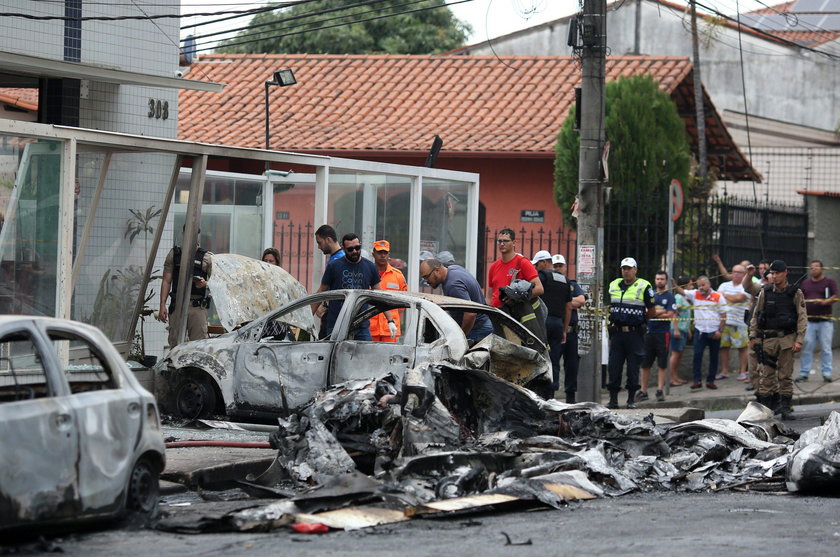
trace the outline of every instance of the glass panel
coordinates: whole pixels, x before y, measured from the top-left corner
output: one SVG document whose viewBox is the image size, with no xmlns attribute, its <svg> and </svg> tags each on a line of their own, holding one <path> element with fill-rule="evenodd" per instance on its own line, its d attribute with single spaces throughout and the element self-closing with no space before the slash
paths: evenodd
<svg viewBox="0 0 840 557">
<path fill-rule="evenodd" d="M 59 220 L 59 196 L 61 177 L 62 142 L 0 135 L 0 240 L 0 313 L 30 314 L 54 316 L 56 305 L 56 284 Z"/>
<path fill-rule="evenodd" d="M 148 153 L 117 153 L 112 156 L 93 222 L 72 299 L 72 318 L 98 326 L 115 343 L 127 344 L 139 339 L 129 329 L 147 259 L 151 254 L 154 237 L 161 223 L 160 217 L 175 160 L 175 155 Z M 105 157 L 101 152 L 85 151 L 78 155 L 77 177 L 78 189 L 74 240 L 77 246 L 81 241 L 86 222 L 90 216 Z M 171 242 L 171 234 L 164 234 L 148 287 L 142 295 L 147 307 L 157 309 L 163 258 Z"/>
<path fill-rule="evenodd" d="M 422 211 L 420 249 L 422 259 L 425 251 L 441 260 L 445 264 L 457 264 L 465 267 L 467 232 L 467 215 L 468 183 L 425 178 L 423 182 L 422 195 Z"/>
<path fill-rule="evenodd" d="M 273 185 L 274 196 L 273 245 L 280 252 L 281 258 L 280 265 L 309 289 L 312 279 L 312 265 L 314 258 L 323 256 L 315 244 L 314 232 L 322 223 L 313 223 L 315 195 L 314 175 L 300 175 L 296 173 L 289 176 L 287 180 Z"/>
</svg>

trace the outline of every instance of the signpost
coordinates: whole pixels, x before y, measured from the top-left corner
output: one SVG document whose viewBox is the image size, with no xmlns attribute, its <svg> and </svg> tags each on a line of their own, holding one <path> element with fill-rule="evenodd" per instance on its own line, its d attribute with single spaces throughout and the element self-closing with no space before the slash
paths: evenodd
<svg viewBox="0 0 840 557">
<path fill-rule="evenodd" d="M 674 234 L 674 223 L 680 218 L 684 205 L 684 196 L 682 187 L 679 181 L 674 179 L 669 186 L 668 205 L 669 218 L 668 221 L 668 241 L 666 257 L 666 270 L 670 280 L 674 280 L 673 275 L 675 255 Z M 666 382 L 666 394 L 670 393 L 670 380 Z"/>
</svg>

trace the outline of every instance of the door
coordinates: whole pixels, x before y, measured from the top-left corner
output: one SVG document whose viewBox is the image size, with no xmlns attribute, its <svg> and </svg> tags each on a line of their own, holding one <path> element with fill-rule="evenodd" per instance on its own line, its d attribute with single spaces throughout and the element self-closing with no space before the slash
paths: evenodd
<svg viewBox="0 0 840 557">
<path fill-rule="evenodd" d="M 80 507 L 77 468 L 79 454 L 79 431 L 72 408 L 66 399 L 67 388 L 57 370 L 57 361 L 49 346 L 34 327 L 17 325 L 0 330 L 0 437 L 4 445 L 0 453 L 0 526 L 79 515 Z"/>
<path fill-rule="evenodd" d="M 299 407 L 309 401 L 316 392 L 323 389 L 327 381 L 329 362 L 334 343 L 330 339 L 317 341 L 315 331 L 300 327 L 301 319 L 296 318 L 296 312 L 310 312 L 308 304 L 295 304 L 263 322 L 253 324 L 261 329 L 259 334 L 253 336 L 256 340 L 241 344 L 236 355 L 236 371 L 234 375 L 234 400 L 240 410 L 254 409 L 275 413 Z"/>
<path fill-rule="evenodd" d="M 418 308 L 412 305 L 388 303 L 374 296 L 357 296 L 352 309 L 352 319 L 338 319 L 341 326 L 337 339 L 333 357 L 330 383 L 334 384 L 353 379 L 365 379 L 381 376 L 390 371 L 401 377 L 407 369 L 411 369 L 415 365 L 416 333 Z M 353 339 L 358 328 L 366 319 L 375 318 L 384 312 L 389 313 L 394 311 L 402 312 L 401 323 L 402 334 L 392 342 L 378 342 Z M 346 302 L 343 311 L 351 311 Z"/>
<path fill-rule="evenodd" d="M 116 510 L 123 502 L 117 495 L 123 492 L 134 464 L 134 449 L 142 423 L 143 404 L 139 394 L 124 385 L 119 370 L 112 368 L 107 359 L 90 339 L 80 333 L 57 327 L 49 327 L 47 334 L 58 356 L 60 368 L 70 392 L 65 398 L 78 420 L 80 456 L 78 464 L 79 490 L 83 510 L 100 513 Z"/>
</svg>

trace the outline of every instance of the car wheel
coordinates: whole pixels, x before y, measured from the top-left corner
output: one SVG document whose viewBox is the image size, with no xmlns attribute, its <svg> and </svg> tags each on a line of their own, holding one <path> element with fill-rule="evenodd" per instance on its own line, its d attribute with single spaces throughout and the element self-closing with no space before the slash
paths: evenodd
<svg viewBox="0 0 840 557">
<path fill-rule="evenodd" d="M 158 508 L 159 488 L 159 480 L 158 473 L 147 459 L 140 459 L 135 465 L 130 476 L 127 491 L 127 498 L 126 507 L 129 512 L 150 516 L 155 514 Z"/>
<path fill-rule="evenodd" d="M 177 414 L 182 417 L 192 419 L 209 417 L 214 411 L 216 404 L 216 397 L 214 389 L 207 378 L 203 377 L 188 376 L 183 378 L 178 384 L 175 391 L 175 401 L 174 407 Z"/>
</svg>

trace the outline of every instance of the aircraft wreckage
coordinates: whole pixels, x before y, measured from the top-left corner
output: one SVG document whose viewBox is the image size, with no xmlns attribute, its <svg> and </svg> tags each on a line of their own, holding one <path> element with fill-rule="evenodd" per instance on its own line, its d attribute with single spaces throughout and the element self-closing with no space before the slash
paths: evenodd
<svg viewBox="0 0 840 557">
<path fill-rule="evenodd" d="M 617 414 L 596 403 L 567 404 L 539 398 L 529 390 L 484 371 L 455 366 L 430 364 L 416 367 L 400 378 L 389 373 L 375 380 L 351 380 L 325 390 L 304 407 L 279 420 L 279 428 L 270 435 L 270 445 L 279 452 L 268 470 L 240 482 L 249 493 L 274 494 L 280 501 L 190 522 L 165 518 L 158 527 L 164 530 L 195 533 L 211 531 L 267 531 L 290 525 L 295 531 L 322 532 L 331 528 L 352 529 L 431 516 L 538 505 L 561 508 L 575 501 L 653 490 L 692 492 L 744 487 L 826 494 L 840 489 L 840 414 L 832 413 L 825 424 L 798 436 L 774 418 L 771 410 L 752 402 L 737 420 L 706 419 L 669 426 L 655 424 L 652 415 L 640 420 Z"/>
</svg>

